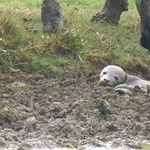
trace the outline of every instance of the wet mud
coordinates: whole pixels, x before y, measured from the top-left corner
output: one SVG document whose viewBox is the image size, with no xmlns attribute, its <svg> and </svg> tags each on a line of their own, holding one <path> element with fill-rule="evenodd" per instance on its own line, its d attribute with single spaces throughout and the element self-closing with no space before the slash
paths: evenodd
<svg viewBox="0 0 150 150">
<path fill-rule="evenodd" d="M 107 87 L 103 87 L 98 84 L 99 74 L 85 75 L 77 72 L 71 73 L 67 72 L 60 75 L 53 75 L 40 72 L 29 74 L 19 72 L 8 75 L 1 75 L 0 80 L 0 147 L 5 148 L 13 147 L 21 150 L 21 146 L 25 144 L 28 147 L 41 147 L 39 148 L 48 147 L 46 148 L 62 147 L 77 148 L 86 145 L 91 145 L 99 147 L 102 147 L 105 142 L 112 141 L 112 146 L 118 147 L 116 146 L 126 145 L 132 148 L 139 149 L 141 148 L 143 144 L 150 141 L 150 95 L 143 93 L 135 93 L 133 96 L 121 95 L 115 92 L 113 88 Z"/>
</svg>

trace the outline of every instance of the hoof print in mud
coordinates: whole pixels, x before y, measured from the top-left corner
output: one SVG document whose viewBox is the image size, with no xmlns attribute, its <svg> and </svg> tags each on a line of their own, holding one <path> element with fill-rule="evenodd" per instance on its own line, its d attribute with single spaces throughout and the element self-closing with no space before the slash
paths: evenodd
<svg viewBox="0 0 150 150">
<path fill-rule="evenodd" d="M 27 119 L 26 119 L 24 123 L 24 130 L 28 132 L 32 132 L 32 131 L 36 130 L 36 125 L 37 127 L 36 123 L 37 125 L 37 121 L 35 117 L 31 117 Z"/>
<path fill-rule="evenodd" d="M 103 115 L 108 115 L 112 113 L 112 109 L 110 104 L 104 100 L 99 100 L 101 101 L 97 102 L 97 110 L 98 108 L 102 116 Z"/>
<path fill-rule="evenodd" d="M 29 144 L 25 143 L 24 143 L 16 150 L 32 150 L 33 147 Z"/>
</svg>

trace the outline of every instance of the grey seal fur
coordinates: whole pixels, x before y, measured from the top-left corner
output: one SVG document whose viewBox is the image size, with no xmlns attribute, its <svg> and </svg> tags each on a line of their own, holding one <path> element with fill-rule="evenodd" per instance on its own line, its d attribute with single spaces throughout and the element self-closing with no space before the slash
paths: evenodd
<svg viewBox="0 0 150 150">
<path fill-rule="evenodd" d="M 139 77 L 127 74 L 121 67 L 114 65 L 108 65 L 101 71 L 100 75 L 100 79 L 99 81 L 100 85 L 114 87 L 115 91 L 125 94 L 132 95 L 133 92 L 147 92 L 148 94 L 149 90 L 148 92 L 150 85 L 150 81 L 147 81 L 140 78 Z"/>
</svg>

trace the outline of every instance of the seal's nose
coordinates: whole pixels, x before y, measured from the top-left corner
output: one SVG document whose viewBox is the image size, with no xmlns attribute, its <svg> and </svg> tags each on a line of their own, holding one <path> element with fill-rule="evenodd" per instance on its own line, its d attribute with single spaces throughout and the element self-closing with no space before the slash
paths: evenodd
<svg viewBox="0 0 150 150">
<path fill-rule="evenodd" d="M 108 82 L 109 84 L 110 80 L 103 78 L 104 79 L 100 79 L 99 82 L 100 85 L 107 85 Z"/>
<path fill-rule="evenodd" d="M 106 79 L 103 80 L 107 83 L 111 81 L 107 79 Z"/>
</svg>

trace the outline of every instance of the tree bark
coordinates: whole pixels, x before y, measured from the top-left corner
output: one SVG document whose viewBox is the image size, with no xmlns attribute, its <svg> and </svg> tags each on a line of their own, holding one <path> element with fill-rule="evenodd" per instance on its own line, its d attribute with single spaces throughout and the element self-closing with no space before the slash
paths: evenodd
<svg viewBox="0 0 150 150">
<path fill-rule="evenodd" d="M 60 31 L 64 29 L 63 24 L 62 15 L 61 8 L 59 4 L 56 0 L 43 0 L 43 2 L 41 8 L 41 16 L 43 27 L 43 32 L 46 33 L 51 33 L 56 31 Z"/>
<path fill-rule="evenodd" d="M 118 24 L 120 19 L 120 17 L 123 11 L 127 11 L 128 9 L 128 0 L 106 0 L 105 3 L 105 4 L 102 10 L 95 15 L 93 17 L 91 20 L 92 21 L 101 21 L 113 23 Z"/>
</svg>

